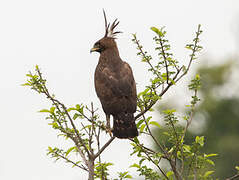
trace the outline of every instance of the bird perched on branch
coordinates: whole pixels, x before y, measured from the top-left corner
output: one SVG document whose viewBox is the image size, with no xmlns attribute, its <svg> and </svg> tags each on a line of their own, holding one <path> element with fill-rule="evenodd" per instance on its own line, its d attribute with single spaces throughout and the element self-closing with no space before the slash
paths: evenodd
<svg viewBox="0 0 239 180">
<path fill-rule="evenodd" d="M 117 19 L 111 24 L 113 25 L 108 24 L 104 10 L 103 11 L 105 23 L 105 33 L 104 37 L 96 42 L 91 50 L 91 52 L 95 51 L 100 53 L 98 64 L 95 71 L 94 82 L 95 80 L 95 88 L 97 95 L 99 98 L 106 116 L 107 124 L 107 130 L 111 135 L 110 122 L 110 115 L 114 116 L 113 117 L 113 136 L 120 138 L 132 138 L 137 136 L 138 134 L 137 128 L 135 122 L 134 113 L 136 110 L 137 103 L 136 86 L 135 82 L 131 68 L 128 63 L 124 62 L 120 57 L 119 53 L 115 39 L 116 34 L 121 33 L 118 31 L 114 31 L 119 22 Z"/>
</svg>

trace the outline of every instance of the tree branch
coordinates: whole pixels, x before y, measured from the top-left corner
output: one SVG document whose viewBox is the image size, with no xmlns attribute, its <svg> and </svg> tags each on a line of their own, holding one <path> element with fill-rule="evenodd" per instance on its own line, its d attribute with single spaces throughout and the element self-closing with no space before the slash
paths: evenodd
<svg viewBox="0 0 239 180">
<path fill-rule="evenodd" d="M 83 141 L 78 132 L 72 119 L 67 110 L 67 109 L 64 104 L 59 101 L 58 100 L 53 98 L 48 91 L 48 90 L 44 84 L 43 85 L 43 92 L 47 97 L 47 98 L 51 100 L 56 107 L 58 107 L 57 103 L 58 104 L 62 107 L 62 108 L 70 121 L 71 124 L 77 137 L 77 138 L 82 146 L 84 147 L 84 149 L 90 158 L 91 155 L 89 151 Z M 89 163 L 86 159 L 83 152 L 82 151 L 78 145 L 79 144 L 75 141 L 74 141 L 84 162 L 87 166 L 89 169 Z M 42 78 L 40 70 L 37 68 L 36 70 L 41 80 L 43 80 L 43 78 Z"/>
<path fill-rule="evenodd" d="M 135 42 L 137 46 L 138 50 L 139 48 L 140 53 L 143 58 L 150 66 L 154 73 L 155 74 L 156 74 L 159 79 L 163 78 L 158 74 L 158 71 L 156 71 L 152 64 L 150 62 L 151 56 L 149 57 L 145 54 L 147 53 L 143 51 L 142 47 L 139 43 L 139 41 L 136 37 L 136 35 L 134 36 L 135 38 Z"/>
<path fill-rule="evenodd" d="M 164 61 L 166 69 L 167 80 L 167 84 L 169 84 L 168 79 L 169 81 L 169 77 L 168 68 L 167 59 L 165 55 L 164 47 L 161 36 L 159 36 L 159 41 L 161 48 L 161 50 Z"/>
<path fill-rule="evenodd" d="M 227 180 L 231 180 L 235 179 L 239 177 L 239 174 L 237 174 L 233 176 L 226 179 Z"/>
<path fill-rule="evenodd" d="M 94 159 L 95 159 L 103 152 L 106 147 L 110 145 L 110 144 L 115 138 L 116 137 L 111 137 L 111 140 L 110 138 L 106 144 L 105 142 L 105 145 L 94 155 Z"/>
<path fill-rule="evenodd" d="M 146 107 L 148 108 L 146 108 L 138 114 L 135 116 L 135 120 L 142 116 L 144 114 L 152 108 L 154 104 L 157 104 L 155 103 L 159 100 L 155 100 L 157 101 L 153 101 L 149 106 Z M 162 90 L 162 91 L 158 96 L 160 97 L 164 95 L 173 84 L 171 81 L 167 86 L 167 87 Z M 174 80 L 175 80 L 180 72 L 182 68 L 180 68 L 179 71 L 178 70 L 173 79 Z"/>
<path fill-rule="evenodd" d="M 181 78 L 187 74 L 191 66 L 192 62 L 195 57 L 195 55 L 198 49 L 199 37 L 199 36 L 201 32 L 200 27 L 202 26 L 198 25 L 198 29 L 196 33 L 196 37 L 193 45 L 192 53 L 190 58 L 189 63 L 186 69 L 182 75 L 176 80 L 175 79 L 175 83 L 181 79 Z"/>
<path fill-rule="evenodd" d="M 165 173 L 160 167 L 157 163 L 156 164 L 150 156 L 149 156 L 147 152 L 145 152 L 145 153 L 148 158 L 160 171 L 167 180 L 169 180 L 169 179 Z"/>
<path fill-rule="evenodd" d="M 57 155 L 68 162 L 73 164 L 73 165 L 78 167 L 88 172 L 90 171 L 86 168 L 87 167 L 81 166 L 67 158 L 62 155 L 58 153 L 56 153 Z"/>
</svg>

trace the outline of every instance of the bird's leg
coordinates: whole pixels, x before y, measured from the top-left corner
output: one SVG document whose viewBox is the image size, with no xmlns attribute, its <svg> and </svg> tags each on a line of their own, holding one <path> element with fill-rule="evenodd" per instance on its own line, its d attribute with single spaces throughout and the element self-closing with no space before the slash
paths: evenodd
<svg viewBox="0 0 239 180">
<path fill-rule="evenodd" d="M 106 130 L 110 135 L 112 138 L 112 133 L 110 125 L 110 115 L 107 114 L 106 117 L 107 124 L 106 125 Z"/>
</svg>

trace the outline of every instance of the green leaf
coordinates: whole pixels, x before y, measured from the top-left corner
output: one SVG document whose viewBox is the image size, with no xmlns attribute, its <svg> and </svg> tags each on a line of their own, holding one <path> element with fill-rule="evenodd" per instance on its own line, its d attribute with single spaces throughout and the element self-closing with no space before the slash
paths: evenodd
<svg viewBox="0 0 239 180">
<path fill-rule="evenodd" d="M 169 114 L 169 115 L 174 113 L 175 112 L 177 111 L 174 109 L 167 109 L 162 111 L 164 114 Z"/>
<path fill-rule="evenodd" d="M 119 172 L 119 175 L 120 179 L 126 179 L 124 178 L 132 179 L 132 176 L 128 174 L 128 171 L 124 172 Z"/>
<path fill-rule="evenodd" d="M 162 31 L 155 27 L 151 27 L 150 29 L 160 36 L 164 36 L 164 33 Z M 162 28 L 161 27 L 161 29 L 162 29 Z"/>
<path fill-rule="evenodd" d="M 39 66 L 37 64 L 35 67 L 36 70 L 39 70 Z"/>
<path fill-rule="evenodd" d="M 154 121 L 150 121 L 152 122 L 148 123 L 158 127 L 158 128 L 162 128 L 161 127 L 158 122 Z"/>
<path fill-rule="evenodd" d="M 172 177 L 173 174 L 175 174 L 171 171 L 168 171 L 166 174 L 167 177 Z"/>
<path fill-rule="evenodd" d="M 79 110 L 80 110 L 80 105 L 78 104 L 76 104 L 76 109 Z"/>
<path fill-rule="evenodd" d="M 142 166 L 143 161 L 147 160 L 143 158 L 139 161 L 140 166 L 141 164 Z"/>
<path fill-rule="evenodd" d="M 136 125 L 138 129 L 140 126 L 144 121 L 144 119 L 142 119 L 138 121 Z"/>
<path fill-rule="evenodd" d="M 67 111 L 69 112 L 73 110 L 76 110 L 76 108 L 70 107 L 72 108 L 68 108 Z"/>
<path fill-rule="evenodd" d="M 196 74 L 195 77 L 196 80 L 200 80 L 200 75 L 198 74 Z"/>
<path fill-rule="evenodd" d="M 201 146 L 205 145 L 204 144 L 204 136 L 198 137 L 200 136 L 196 136 L 195 141 L 197 143 Z"/>
<path fill-rule="evenodd" d="M 68 156 L 70 152 L 76 149 L 76 147 L 74 146 L 70 148 L 66 151 L 65 156 Z"/>
<path fill-rule="evenodd" d="M 123 177 L 129 172 L 120 172 L 119 175 L 120 173 L 121 177 Z"/>
<path fill-rule="evenodd" d="M 159 29 L 155 27 L 153 27 L 149 28 L 156 33 L 158 34 L 159 30 Z"/>
<path fill-rule="evenodd" d="M 212 160 L 208 159 L 205 161 L 214 166 L 215 166 L 214 162 Z"/>
<path fill-rule="evenodd" d="M 28 83 L 23 83 L 25 84 L 21 84 L 21 86 L 30 86 L 32 84 Z"/>
<path fill-rule="evenodd" d="M 170 81 L 174 86 L 176 84 L 174 80 L 172 79 L 170 79 Z"/>
<path fill-rule="evenodd" d="M 139 97 L 144 95 L 148 93 L 147 92 L 151 89 L 148 88 L 146 89 L 142 92 L 139 93 L 138 96 Z"/>
<path fill-rule="evenodd" d="M 165 131 L 164 133 L 163 131 L 163 134 L 170 137 L 170 134 L 169 133 Z"/>
<path fill-rule="evenodd" d="M 108 166 L 112 166 L 114 164 L 112 163 L 108 162 L 110 163 L 105 163 L 106 168 Z"/>
<path fill-rule="evenodd" d="M 58 122 L 51 122 L 53 123 L 48 123 L 48 125 L 53 125 L 51 126 L 55 129 L 59 128 L 59 127 L 57 123 Z"/>
<path fill-rule="evenodd" d="M 235 169 L 239 171 L 239 166 L 236 166 Z"/>
<path fill-rule="evenodd" d="M 50 113 L 52 112 L 46 109 L 43 109 L 38 112 L 45 112 Z"/>
<path fill-rule="evenodd" d="M 189 44 L 184 47 L 190 50 L 193 50 L 193 45 L 191 43 L 189 46 Z"/>
<path fill-rule="evenodd" d="M 218 154 L 205 154 L 205 157 L 211 157 L 218 156 Z"/>
<path fill-rule="evenodd" d="M 185 153 L 186 152 L 191 153 L 191 147 L 188 145 L 183 145 L 183 149 Z"/>
<path fill-rule="evenodd" d="M 75 167 L 76 165 L 75 164 L 78 164 L 82 161 L 79 161 L 75 162 L 76 163 L 71 167 Z"/>
<path fill-rule="evenodd" d="M 55 108 L 54 106 L 50 108 L 50 111 L 53 115 L 54 113 L 54 112 L 56 108 L 56 106 Z"/>
<path fill-rule="evenodd" d="M 172 147 L 168 152 L 168 153 L 172 153 L 174 151 L 174 147 Z"/>
<path fill-rule="evenodd" d="M 132 179 L 134 178 L 130 175 L 126 175 L 125 178 Z"/>
<path fill-rule="evenodd" d="M 77 119 L 80 115 L 77 113 L 75 113 L 73 117 L 73 120 Z"/>
<path fill-rule="evenodd" d="M 205 173 L 203 177 L 207 177 L 215 172 L 213 171 L 209 171 L 205 172 Z"/>
<path fill-rule="evenodd" d="M 53 150 L 49 145 L 48 150 L 50 152 L 54 151 Z"/>
<path fill-rule="evenodd" d="M 141 124 L 140 131 L 141 132 L 143 132 L 146 125 L 144 123 L 142 126 Z"/>
<path fill-rule="evenodd" d="M 139 143 L 139 141 L 137 137 L 135 137 L 134 140 L 135 143 Z"/>
<path fill-rule="evenodd" d="M 83 127 L 82 130 L 85 129 L 91 129 L 92 125 L 87 125 Z"/>
<path fill-rule="evenodd" d="M 140 166 L 138 164 L 135 163 L 129 167 L 133 167 L 140 168 Z"/>
<path fill-rule="evenodd" d="M 26 74 L 26 76 L 32 78 L 34 76 L 31 74 Z"/>
</svg>

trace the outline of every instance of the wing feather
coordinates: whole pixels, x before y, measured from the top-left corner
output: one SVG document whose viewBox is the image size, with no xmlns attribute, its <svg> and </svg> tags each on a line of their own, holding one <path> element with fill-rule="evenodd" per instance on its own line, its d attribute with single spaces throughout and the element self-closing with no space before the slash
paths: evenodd
<svg viewBox="0 0 239 180">
<path fill-rule="evenodd" d="M 105 112 L 110 112 L 115 111 L 113 112 L 121 111 L 125 108 L 125 111 L 135 112 L 136 108 L 136 87 L 132 71 L 129 65 L 125 62 L 123 62 L 121 66 L 117 68 L 118 70 L 117 72 L 113 72 L 111 67 L 107 67 L 107 66 L 101 69 L 100 68 L 96 70 L 95 75 L 95 82 L 96 92 L 102 104 L 103 108 Z"/>
</svg>

